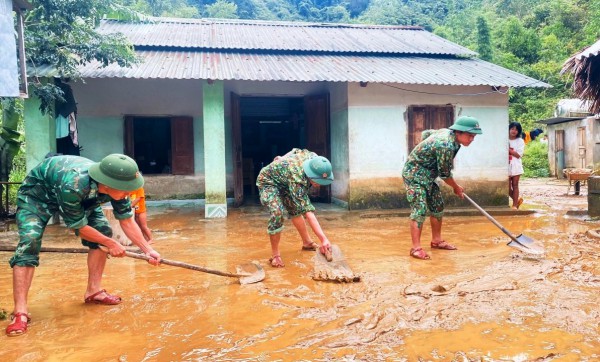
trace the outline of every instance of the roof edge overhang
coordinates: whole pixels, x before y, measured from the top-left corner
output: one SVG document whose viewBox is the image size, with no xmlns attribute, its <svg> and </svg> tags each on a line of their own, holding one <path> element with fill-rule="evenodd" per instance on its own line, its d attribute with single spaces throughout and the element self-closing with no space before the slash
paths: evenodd
<svg viewBox="0 0 600 362">
<path fill-rule="evenodd" d="M 543 120 L 540 120 L 535 123 L 538 123 L 548 125 L 552 125 L 581 120 L 589 117 L 554 117 L 552 118 L 547 119 Z M 594 116 L 589 116 L 592 117 Z"/>
</svg>

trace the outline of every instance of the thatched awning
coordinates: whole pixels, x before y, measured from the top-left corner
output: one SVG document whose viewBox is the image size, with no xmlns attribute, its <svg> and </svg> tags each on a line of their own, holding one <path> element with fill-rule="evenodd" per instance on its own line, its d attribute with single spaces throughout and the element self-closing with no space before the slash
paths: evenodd
<svg viewBox="0 0 600 362">
<path fill-rule="evenodd" d="M 569 58 L 564 64 L 561 74 L 568 73 L 572 73 L 574 77 L 573 86 L 572 86 L 574 94 L 577 98 L 584 100 L 591 100 L 591 106 L 589 111 L 594 114 L 600 113 L 600 40 L 594 44 Z"/>
</svg>

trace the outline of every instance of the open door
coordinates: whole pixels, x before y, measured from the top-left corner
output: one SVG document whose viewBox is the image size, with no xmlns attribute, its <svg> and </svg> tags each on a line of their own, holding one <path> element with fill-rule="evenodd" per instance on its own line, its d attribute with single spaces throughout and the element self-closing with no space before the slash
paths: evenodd
<svg viewBox="0 0 600 362">
<path fill-rule="evenodd" d="M 329 94 L 324 94 L 320 95 L 313 95 L 304 97 L 304 109 L 306 136 L 306 147 L 307 149 L 327 158 L 330 160 L 330 146 L 329 141 L 330 137 L 329 100 Z M 316 201 L 330 203 L 331 201 L 331 186 L 320 186 L 318 190 L 311 193 L 311 198 Z"/>
<path fill-rule="evenodd" d="M 234 206 L 238 207 L 242 205 L 244 201 L 243 172 L 242 138 L 240 105 L 240 96 L 232 92 L 231 95 L 231 110 L 232 132 L 232 138 L 233 150 L 232 154 L 233 160 L 233 170 L 234 192 Z"/>
</svg>

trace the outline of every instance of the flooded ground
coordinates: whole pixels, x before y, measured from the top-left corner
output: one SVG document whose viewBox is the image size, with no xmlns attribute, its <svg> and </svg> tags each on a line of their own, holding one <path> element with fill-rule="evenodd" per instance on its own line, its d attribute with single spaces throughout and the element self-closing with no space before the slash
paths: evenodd
<svg viewBox="0 0 600 362">
<path fill-rule="evenodd" d="M 459 251 L 430 251 L 432 261 L 410 259 L 408 218 L 384 212 L 346 212 L 326 207 L 318 211 L 320 222 L 332 242 L 339 245 L 351 267 L 363 280 L 358 283 L 344 284 L 312 281 L 313 252 L 300 251 L 301 242 L 289 221 L 282 237 L 283 270 L 268 267 L 270 252 L 266 231 L 266 214 L 259 206 L 230 210 L 227 220 L 205 220 L 201 208 L 150 209 L 149 224 L 154 231 L 157 250 L 166 258 L 233 272 L 236 265 L 258 260 L 266 270 L 266 279 L 259 284 L 241 285 L 234 279 L 169 266 L 153 267 L 142 261 L 126 258 L 108 260 L 103 287 L 125 299 L 121 305 L 110 307 L 82 303 L 87 275 L 85 254 L 44 253 L 30 291 L 29 303 L 32 320 L 28 334 L 17 338 L 1 337 L 0 361 L 457 361 L 600 361 L 600 313 L 598 291 L 600 287 L 600 241 L 586 231 L 600 228 L 600 223 L 587 217 L 587 189 L 580 196 L 566 195 L 566 183 L 547 179 L 521 182 L 526 208 L 538 212 L 525 215 L 500 214 L 496 220 L 515 234 L 522 233 L 542 243 L 547 252 L 544 258 L 532 258 L 505 245 L 510 239 L 483 216 L 448 216 L 444 222 L 445 239 L 458 245 Z M 0 309 L 12 310 L 12 277 L 8 262 L 11 252 L 0 252 Z M 63 227 L 49 226 L 44 246 L 80 247 L 76 238 Z M 11 231 L 0 233 L 0 241 L 17 241 Z M 428 245 L 429 225 L 425 225 L 424 240 Z"/>
</svg>

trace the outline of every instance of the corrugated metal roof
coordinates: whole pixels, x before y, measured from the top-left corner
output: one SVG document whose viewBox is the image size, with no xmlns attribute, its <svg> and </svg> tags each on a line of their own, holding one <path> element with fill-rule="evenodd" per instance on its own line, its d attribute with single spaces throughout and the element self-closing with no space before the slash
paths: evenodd
<svg viewBox="0 0 600 362">
<path fill-rule="evenodd" d="M 550 87 L 545 83 L 479 59 L 410 57 L 363 55 L 277 55 L 248 53 L 181 51 L 137 51 L 143 62 L 130 68 L 124 68 L 114 64 L 104 68 L 98 63 L 91 63 L 79 69 L 83 78 L 195 79 L 312 82 L 317 81 L 391 83 L 441 85 L 462 85 L 473 86 L 482 85 L 516 87 Z M 54 76 L 52 67 L 37 67 L 34 72 L 40 76 Z"/>
<path fill-rule="evenodd" d="M 548 125 L 552 125 L 564 123 L 573 121 L 577 121 L 581 120 L 586 117 L 553 117 L 555 118 L 550 118 L 545 120 L 541 120 L 536 122 L 537 123 Z"/>
<path fill-rule="evenodd" d="M 102 33 L 122 33 L 137 47 L 161 47 L 194 49 L 251 50 L 310 52 L 362 53 L 427 54 L 436 55 L 475 56 L 475 52 L 444 39 L 419 27 L 358 25 L 348 24 L 323 24 L 296 22 L 277 22 L 242 20 L 210 19 L 184 19 L 152 18 L 153 21 L 145 23 L 130 23 L 111 20 L 102 21 L 98 31 Z"/>
</svg>

